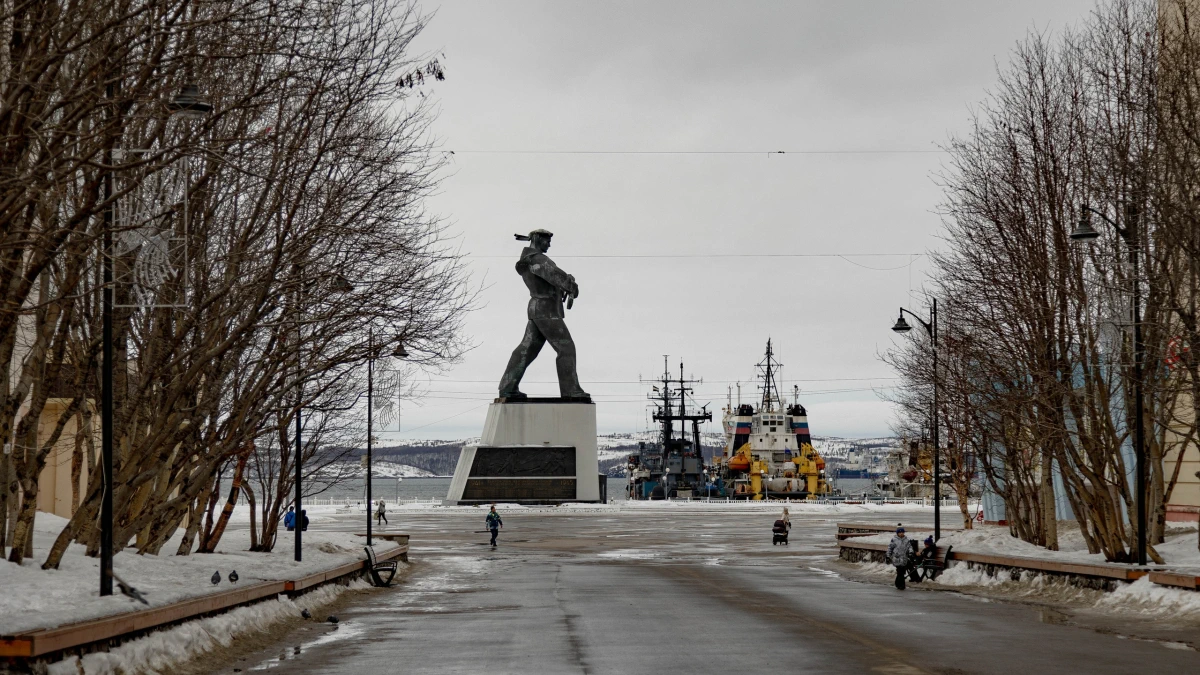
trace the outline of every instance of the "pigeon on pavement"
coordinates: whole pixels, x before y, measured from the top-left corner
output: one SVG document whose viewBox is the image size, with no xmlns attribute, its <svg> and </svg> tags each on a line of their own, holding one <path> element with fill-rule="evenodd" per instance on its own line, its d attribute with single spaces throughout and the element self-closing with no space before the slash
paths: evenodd
<svg viewBox="0 0 1200 675">
<path fill-rule="evenodd" d="M 332 615 L 328 616 L 327 621 L 331 624 L 338 624 L 339 620 L 335 615 Z"/>
<path fill-rule="evenodd" d="M 306 619 L 310 619 L 311 615 L 310 611 L 306 608 L 303 608 L 301 614 L 302 618 Z"/>
<path fill-rule="evenodd" d="M 215 571 L 211 579 L 212 584 L 215 585 L 219 584 L 221 580 L 221 576 L 218 569 L 218 571 Z"/>
<path fill-rule="evenodd" d="M 235 583 L 238 581 L 239 577 L 235 569 L 229 575 L 229 580 L 231 583 Z"/>
</svg>

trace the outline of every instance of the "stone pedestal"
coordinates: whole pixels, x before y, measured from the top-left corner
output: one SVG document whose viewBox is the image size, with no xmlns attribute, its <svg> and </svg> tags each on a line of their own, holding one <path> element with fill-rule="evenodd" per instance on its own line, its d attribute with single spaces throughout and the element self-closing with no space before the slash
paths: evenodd
<svg viewBox="0 0 1200 675">
<path fill-rule="evenodd" d="M 449 504 L 474 504 L 500 502 L 533 504 L 600 501 L 596 436 L 596 406 L 589 401 L 529 398 L 517 401 L 499 400 L 490 405 L 480 443 L 463 447 L 447 497 Z"/>
</svg>

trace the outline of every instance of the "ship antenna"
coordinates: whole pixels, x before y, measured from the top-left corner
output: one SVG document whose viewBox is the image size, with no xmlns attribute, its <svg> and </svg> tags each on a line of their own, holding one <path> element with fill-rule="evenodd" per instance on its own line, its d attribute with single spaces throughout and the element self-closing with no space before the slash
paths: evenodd
<svg viewBox="0 0 1200 675">
<path fill-rule="evenodd" d="M 762 397 L 762 411 L 774 410 L 774 405 L 783 403 L 778 391 L 776 373 L 775 371 L 783 365 L 773 359 L 773 348 L 771 339 L 769 337 L 764 361 L 758 365 L 763 374 Z"/>
</svg>

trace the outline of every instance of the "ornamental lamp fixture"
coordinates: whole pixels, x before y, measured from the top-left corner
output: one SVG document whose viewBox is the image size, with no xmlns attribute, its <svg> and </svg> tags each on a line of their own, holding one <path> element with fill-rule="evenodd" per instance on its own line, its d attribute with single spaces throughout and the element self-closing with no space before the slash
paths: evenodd
<svg viewBox="0 0 1200 675">
<path fill-rule="evenodd" d="M 1099 237 L 1099 232 L 1092 227 L 1090 223 L 1090 210 L 1087 204 L 1081 205 L 1081 215 L 1076 229 L 1071 233 L 1070 238 L 1076 241 L 1089 241 Z"/>
<path fill-rule="evenodd" d="M 192 83 L 184 85 L 180 93 L 176 95 L 168 106 L 172 113 L 181 117 L 194 120 L 203 118 L 212 111 L 213 106 L 204 99 L 197 84 Z"/>
</svg>

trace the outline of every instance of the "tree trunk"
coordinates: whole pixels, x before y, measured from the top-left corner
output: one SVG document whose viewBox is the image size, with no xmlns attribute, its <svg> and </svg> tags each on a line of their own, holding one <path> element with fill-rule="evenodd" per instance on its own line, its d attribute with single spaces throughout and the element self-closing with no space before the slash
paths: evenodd
<svg viewBox="0 0 1200 675">
<path fill-rule="evenodd" d="M 10 444 L 4 441 L 3 449 L 0 453 L 0 557 L 4 557 L 6 548 L 10 538 L 10 530 L 8 526 L 8 515 L 10 500 L 10 488 L 12 484 L 10 478 Z"/>
<path fill-rule="evenodd" d="M 241 490 L 243 473 L 250 453 L 244 452 L 238 457 L 235 467 L 230 494 L 218 520 L 206 541 L 202 543 L 199 553 L 212 553 L 222 536 L 237 501 L 238 494 Z"/>
<path fill-rule="evenodd" d="M 256 552 L 261 550 L 259 546 L 256 517 L 256 501 L 254 492 L 250 485 L 246 484 L 241 487 L 246 496 L 250 520 L 249 526 L 250 534 L 250 546 L 249 550 Z"/>
<path fill-rule="evenodd" d="M 31 555 L 33 527 L 36 510 L 36 501 L 37 492 L 36 487 L 30 487 L 28 480 L 23 491 L 21 502 L 18 511 L 8 559 L 11 563 L 21 564 L 26 556 Z"/>
<path fill-rule="evenodd" d="M 191 552 L 196 535 L 200 528 L 203 516 L 206 511 L 205 507 L 209 502 L 214 490 L 213 482 L 211 478 L 200 494 L 193 502 L 189 512 L 188 524 L 175 555 L 183 556 L 191 554 Z"/>
<path fill-rule="evenodd" d="M 84 462 L 83 451 L 83 442 L 84 430 L 82 413 L 76 413 L 76 431 L 71 462 L 71 511 L 72 515 L 78 509 L 80 501 L 80 484 Z"/>
<path fill-rule="evenodd" d="M 1057 507 L 1053 482 L 1053 460 L 1050 452 L 1044 452 L 1042 456 L 1041 479 L 1041 495 L 1043 526 L 1045 534 L 1045 547 L 1050 550 L 1059 550 L 1057 526 Z"/>
</svg>

